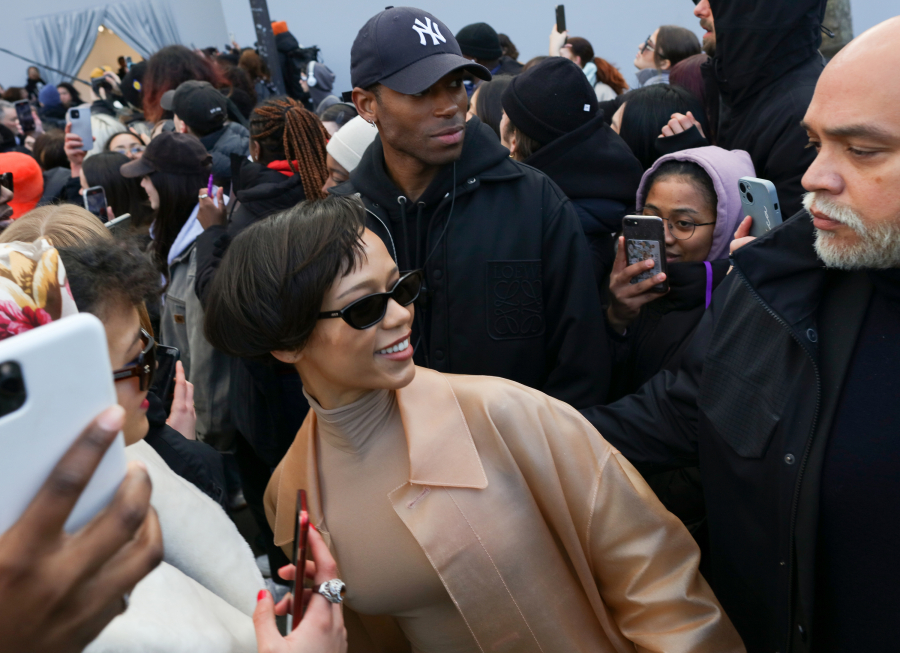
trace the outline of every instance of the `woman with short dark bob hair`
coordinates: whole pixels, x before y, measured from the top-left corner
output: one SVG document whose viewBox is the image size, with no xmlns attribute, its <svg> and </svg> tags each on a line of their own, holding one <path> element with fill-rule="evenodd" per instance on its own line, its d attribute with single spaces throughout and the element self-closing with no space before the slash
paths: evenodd
<svg viewBox="0 0 900 653">
<path fill-rule="evenodd" d="M 292 550 L 297 490 L 307 490 L 311 522 L 332 550 L 344 583 L 349 651 L 394 650 L 474 652 L 490 650 L 543 651 L 744 651 L 741 640 L 697 569 L 699 551 L 682 524 L 662 507 L 639 475 L 574 408 L 530 388 L 499 378 L 451 375 L 413 366 L 411 338 L 415 301 L 422 287 L 421 271 L 399 271 L 382 240 L 365 226 L 365 209 L 356 197 L 334 197 L 301 204 L 251 226 L 233 241 L 213 281 L 205 320 L 208 340 L 231 355 L 288 362 L 296 367 L 312 409 L 266 489 L 265 508 L 277 545 Z"/>
</svg>

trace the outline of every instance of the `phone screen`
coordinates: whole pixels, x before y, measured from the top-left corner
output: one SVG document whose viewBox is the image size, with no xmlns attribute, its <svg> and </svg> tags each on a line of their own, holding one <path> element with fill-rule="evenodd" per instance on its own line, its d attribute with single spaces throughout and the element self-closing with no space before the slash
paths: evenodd
<svg viewBox="0 0 900 653">
<path fill-rule="evenodd" d="M 30 103 L 26 100 L 15 102 L 15 107 L 20 126 L 21 131 L 26 134 L 35 131 L 36 127 Z"/>
<path fill-rule="evenodd" d="M 108 218 L 107 213 L 107 202 L 104 189 L 99 186 L 95 186 L 84 191 L 84 200 L 85 208 L 106 223 Z"/>
<path fill-rule="evenodd" d="M 295 527 L 293 563 L 296 567 L 295 578 L 292 584 L 292 607 L 288 614 L 287 625 L 287 632 L 292 632 L 299 624 L 306 609 L 306 599 L 304 590 L 306 561 L 308 556 L 308 542 L 309 520 L 305 490 L 300 489 L 297 494 L 297 500 L 294 523 Z"/>
<path fill-rule="evenodd" d="M 564 5 L 557 5 L 555 9 L 556 11 L 556 18 L 557 32 L 561 33 L 566 31 L 566 25 L 565 12 Z"/>
<path fill-rule="evenodd" d="M 637 275 L 631 279 L 631 284 L 636 284 L 651 278 L 653 276 L 662 272 L 662 259 L 659 241 L 653 240 L 626 240 L 627 252 L 627 258 L 629 266 L 641 261 L 654 260 L 654 266 L 650 269 Z"/>
</svg>

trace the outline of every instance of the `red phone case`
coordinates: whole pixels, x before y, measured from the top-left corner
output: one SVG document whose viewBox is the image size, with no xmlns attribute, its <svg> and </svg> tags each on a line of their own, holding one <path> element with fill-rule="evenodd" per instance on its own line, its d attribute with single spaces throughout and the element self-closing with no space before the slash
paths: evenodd
<svg viewBox="0 0 900 653">
<path fill-rule="evenodd" d="M 299 624 L 305 612 L 307 600 L 304 594 L 305 567 L 308 554 L 308 543 L 309 517 L 305 490 L 298 490 L 295 518 L 295 529 L 293 562 L 296 568 L 295 577 L 292 586 L 292 610 L 288 627 L 288 633 L 294 630 Z"/>
</svg>

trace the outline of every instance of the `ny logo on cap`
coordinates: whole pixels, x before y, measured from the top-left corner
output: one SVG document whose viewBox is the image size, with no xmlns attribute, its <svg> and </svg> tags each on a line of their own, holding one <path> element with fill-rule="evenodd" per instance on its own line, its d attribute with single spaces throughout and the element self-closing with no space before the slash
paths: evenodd
<svg viewBox="0 0 900 653">
<path fill-rule="evenodd" d="M 426 17 L 424 24 L 418 19 L 416 19 L 412 29 L 418 33 L 420 40 L 420 44 L 424 46 L 427 45 L 425 37 L 426 33 L 431 36 L 433 45 L 437 45 L 441 42 L 446 43 L 446 39 L 441 34 L 438 24 L 432 22 L 430 18 Z"/>
</svg>

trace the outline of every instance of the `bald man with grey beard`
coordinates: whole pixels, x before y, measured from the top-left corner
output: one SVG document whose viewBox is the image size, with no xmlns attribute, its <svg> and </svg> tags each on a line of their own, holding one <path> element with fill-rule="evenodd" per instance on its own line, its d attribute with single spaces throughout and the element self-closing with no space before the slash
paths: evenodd
<svg viewBox="0 0 900 653">
<path fill-rule="evenodd" d="M 741 238 L 733 255 L 734 268 L 718 289 L 677 371 L 660 373 L 636 393 L 613 404 L 581 411 L 641 471 L 695 465 L 700 467 L 708 516 L 710 547 L 710 583 L 750 651 L 879 651 L 896 649 L 894 621 L 900 597 L 900 321 L 900 77 L 884 78 L 883 71 L 900 69 L 900 20 L 899 16 L 874 27 L 846 46 L 823 71 L 802 124 L 817 155 L 802 179 L 805 209 L 760 239 Z M 749 224 L 744 224 L 736 236 L 747 236 Z"/>
</svg>

